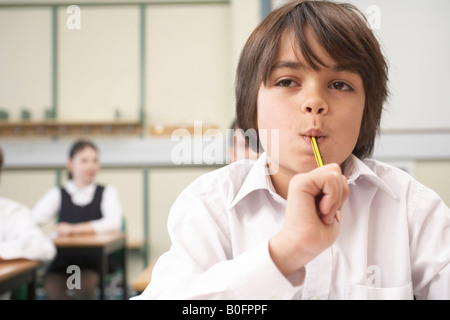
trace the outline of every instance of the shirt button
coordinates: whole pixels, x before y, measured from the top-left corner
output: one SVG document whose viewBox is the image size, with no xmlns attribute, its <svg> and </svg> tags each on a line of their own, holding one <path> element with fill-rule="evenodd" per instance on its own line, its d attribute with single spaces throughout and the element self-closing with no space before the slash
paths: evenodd
<svg viewBox="0 0 450 320">
<path fill-rule="evenodd" d="M 271 300 L 281 300 L 282 299 L 281 296 L 273 296 L 272 295 Z"/>
<path fill-rule="evenodd" d="M 311 300 L 320 300 L 320 298 L 316 296 L 312 296 L 308 299 Z"/>
</svg>

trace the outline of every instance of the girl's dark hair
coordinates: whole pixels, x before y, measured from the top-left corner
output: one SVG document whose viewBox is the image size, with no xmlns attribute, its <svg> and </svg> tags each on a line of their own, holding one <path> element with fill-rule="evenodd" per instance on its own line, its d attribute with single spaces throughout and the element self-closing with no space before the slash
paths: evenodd
<svg viewBox="0 0 450 320">
<path fill-rule="evenodd" d="M 98 151 L 98 149 L 96 145 L 92 142 L 87 140 L 77 140 L 72 146 L 69 153 L 69 158 L 71 159 L 79 152 L 87 147 L 89 147 L 97 151 Z"/>
<path fill-rule="evenodd" d="M 86 140 L 79 140 L 74 143 L 73 144 L 69 152 L 69 159 L 73 159 L 76 154 L 81 151 L 87 147 L 89 147 L 97 151 L 98 153 L 98 149 L 97 147 L 93 142 Z M 69 180 L 73 178 L 72 175 L 72 174 L 69 170 L 68 176 Z"/>
<path fill-rule="evenodd" d="M 245 131 L 252 128 L 257 130 L 257 98 L 260 85 L 267 82 L 277 55 L 281 37 L 286 30 L 293 30 L 301 52 L 307 63 L 316 70 L 325 65 L 314 53 L 307 42 L 304 31 L 307 26 L 313 30 L 317 40 L 338 66 L 344 69 L 357 72 L 361 77 L 364 85 L 365 93 L 365 106 L 359 136 L 355 147 L 352 152 L 356 156 L 361 159 L 372 155 L 376 137 L 379 131 L 383 105 L 388 96 L 387 82 L 388 78 L 388 67 L 377 40 L 368 25 L 366 18 L 356 7 L 350 4 L 321 1 L 292 1 L 270 13 L 254 31 L 246 43 L 241 54 L 237 70 L 235 91 L 236 95 L 236 110 L 239 127 Z M 259 145 L 259 136 L 257 142 L 249 145 Z"/>
</svg>

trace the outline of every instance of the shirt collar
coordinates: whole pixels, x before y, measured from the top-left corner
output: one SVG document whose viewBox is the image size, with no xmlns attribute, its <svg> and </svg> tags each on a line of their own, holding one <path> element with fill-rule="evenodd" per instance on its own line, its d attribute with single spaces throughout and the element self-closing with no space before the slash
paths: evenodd
<svg viewBox="0 0 450 320">
<path fill-rule="evenodd" d="M 397 198 L 396 194 L 392 190 L 387 184 L 387 183 L 380 178 L 366 163 L 358 158 L 352 154 L 347 159 L 344 163 L 344 174 L 348 180 L 348 184 L 356 184 L 358 179 L 364 179 L 372 183 L 380 188 L 389 194 L 392 198 L 396 199 Z"/>
<path fill-rule="evenodd" d="M 267 158 L 266 153 L 262 153 L 258 159 L 250 170 L 242 185 L 230 205 L 231 209 L 246 196 L 256 190 L 268 190 L 268 191 L 274 199 L 280 202 L 285 201 L 282 197 L 277 194 L 272 183 L 267 166 Z M 395 199 L 397 196 L 387 184 L 380 178 L 361 160 L 352 154 L 347 159 L 344 163 L 344 174 L 347 178 L 349 184 L 356 184 L 357 179 L 365 179 L 382 189 Z"/>
<path fill-rule="evenodd" d="M 93 183 L 85 187 L 81 188 L 78 187 L 73 180 L 68 180 L 65 186 L 65 188 L 69 194 L 74 194 L 79 193 L 90 194 L 94 192 L 96 187 L 95 183 Z"/>
<path fill-rule="evenodd" d="M 232 208 L 240 201 L 249 194 L 257 190 L 268 190 L 273 197 L 278 197 L 282 199 L 276 192 L 272 184 L 267 166 L 267 158 L 266 153 L 262 153 L 258 158 L 250 170 L 236 195 L 230 205 L 230 208 Z"/>
</svg>

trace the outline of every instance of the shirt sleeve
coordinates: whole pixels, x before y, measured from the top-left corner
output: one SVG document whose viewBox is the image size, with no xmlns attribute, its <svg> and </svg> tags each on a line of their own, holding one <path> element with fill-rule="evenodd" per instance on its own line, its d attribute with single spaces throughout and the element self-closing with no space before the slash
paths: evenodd
<svg viewBox="0 0 450 320">
<path fill-rule="evenodd" d="M 414 294 L 417 299 L 450 299 L 450 210 L 441 198 L 433 191 L 419 184 L 412 188 L 413 194 L 410 205 L 411 209 L 411 254 L 412 274 L 414 289 Z"/>
<path fill-rule="evenodd" d="M 159 258 L 153 270 L 151 282 L 144 292 L 134 299 L 291 299 L 297 290 L 281 273 L 270 258 L 267 239 L 248 250 L 237 256 L 233 256 L 227 221 L 225 215 L 214 202 L 214 198 L 202 197 L 184 191 L 174 204 L 169 215 L 168 229 L 172 242 L 172 246 L 170 250 Z"/>
<path fill-rule="evenodd" d="M 0 243 L 0 257 L 4 259 L 13 259 L 22 258 L 45 261 L 51 260 L 56 255 L 56 249 L 50 237 L 44 234 L 31 218 L 30 210 L 26 207 L 15 203 L 10 205 L 6 212 L 2 212 L 3 222 L 2 220 L 3 236 Z"/>
<path fill-rule="evenodd" d="M 53 187 L 45 193 L 43 197 L 36 203 L 32 209 L 31 214 L 32 219 L 39 225 L 42 225 L 48 222 L 53 218 L 56 217 L 60 209 L 61 203 L 61 191 L 59 187 Z"/>
<path fill-rule="evenodd" d="M 117 189 L 112 185 L 107 185 L 104 190 L 101 203 L 102 218 L 91 222 L 97 234 L 111 231 L 120 231 L 122 226 L 122 207 Z"/>
</svg>

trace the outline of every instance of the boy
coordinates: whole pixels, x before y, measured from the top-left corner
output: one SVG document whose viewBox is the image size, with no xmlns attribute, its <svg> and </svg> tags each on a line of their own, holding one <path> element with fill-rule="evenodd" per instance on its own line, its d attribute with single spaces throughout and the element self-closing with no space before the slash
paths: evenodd
<svg viewBox="0 0 450 320">
<path fill-rule="evenodd" d="M 371 154 L 379 127 L 383 105 L 387 97 L 387 65 L 377 42 L 362 14 L 352 5 L 318 1 L 293 1 L 272 12 L 251 35 L 242 52 L 237 72 L 236 93 L 238 124 L 244 130 L 256 130 L 258 134 L 250 145 L 262 147 L 264 152 L 256 162 L 240 161 L 199 178 L 182 193 L 173 205 L 168 223 L 172 244 L 170 251 L 161 256 L 154 269 L 151 283 L 139 298 L 192 299 L 409 299 L 450 299 L 450 210 L 437 195 L 400 170 L 368 158 Z M 318 169 L 309 139 L 314 136 L 317 140 L 325 165 Z M 271 139 L 274 131 L 279 139 Z"/>
</svg>

